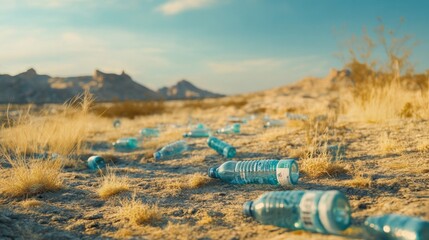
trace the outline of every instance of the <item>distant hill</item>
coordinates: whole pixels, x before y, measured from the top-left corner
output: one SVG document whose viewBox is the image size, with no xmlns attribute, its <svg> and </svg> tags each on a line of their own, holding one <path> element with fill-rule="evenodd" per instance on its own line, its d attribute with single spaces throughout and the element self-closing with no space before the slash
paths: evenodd
<svg viewBox="0 0 429 240">
<path fill-rule="evenodd" d="M 152 90 L 134 81 L 130 76 L 123 72 L 120 75 L 116 74 L 106 73 L 96 70 L 92 76 L 64 77 L 52 77 L 48 75 L 40 75 L 32 68 L 24 72 L 14 76 L 5 74 L 0 76 L 0 103 L 62 103 L 81 93 L 88 88 L 98 101 L 131 100 L 148 100 L 173 99 L 216 97 L 223 95 L 215 94 L 197 88 L 187 81 L 180 81 L 177 85 L 172 87 L 177 89 L 177 94 L 169 94 L 176 91 L 166 90 L 164 94 Z"/>
<path fill-rule="evenodd" d="M 170 100 L 177 99 L 191 99 L 212 98 L 222 97 L 225 95 L 210 92 L 206 90 L 203 90 L 197 87 L 188 81 L 186 80 L 181 80 L 176 84 L 170 87 L 164 87 L 159 89 L 158 92 L 159 93 L 166 99 Z"/>
</svg>

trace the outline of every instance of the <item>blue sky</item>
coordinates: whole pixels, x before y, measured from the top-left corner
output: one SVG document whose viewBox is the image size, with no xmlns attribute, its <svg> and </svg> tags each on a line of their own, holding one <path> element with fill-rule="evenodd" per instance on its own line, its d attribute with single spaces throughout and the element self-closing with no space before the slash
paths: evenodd
<svg viewBox="0 0 429 240">
<path fill-rule="evenodd" d="M 360 35 L 364 26 L 371 32 L 379 23 L 376 18 L 381 18 L 388 28 L 397 28 L 402 17 L 406 20 L 399 30 L 411 35 L 419 41 L 411 60 L 416 63 L 417 72 L 428 69 L 429 51 L 429 18 L 427 1 L 371 0 L 213 0 L 138 0 L 0 0 L 0 73 L 16 74 L 33 66 L 38 72 L 58 76 L 91 75 L 95 69 L 118 73 L 123 70 L 132 76 L 134 80 L 154 89 L 186 79 L 203 88 L 229 94 L 249 92 L 281 86 L 308 76 L 325 76 L 331 67 L 340 68 L 345 64 L 334 55 L 342 50 L 342 43 L 354 34 Z"/>
</svg>

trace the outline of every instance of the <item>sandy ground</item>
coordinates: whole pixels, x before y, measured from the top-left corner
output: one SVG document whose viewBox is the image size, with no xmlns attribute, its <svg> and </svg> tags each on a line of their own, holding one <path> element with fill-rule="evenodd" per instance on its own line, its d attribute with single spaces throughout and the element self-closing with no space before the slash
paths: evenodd
<svg viewBox="0 0 429 240">
<path fill-rule="evenodd" d="M 196 189 L 179 189 L 172 187 L 171 182 L 180 181 L 196 173 L 206 174 L 208 168 L 222 164 L 225 160 L 206 145 L 205 139 L 189 139 L 190 150 L 181 156 L 155 162 L 152 157 L 153 149 L 145 146 L 155 146 L 157 139 L 145 140 L 141 149 L 130 153 L 118 153 L 109 148 L 111 141 L 121 136 L 137 136 L 138 129 L 152 126 L 158 116 L 124 121 L 119 130 L 109 126 L 106 131 L 93 132 L 88 142 L 88 149 L 78 157 L 78 164 L 63 169 L 64 188 L 56 192 L 50 192 L 28 197 L 42 202 L 36 206 L 25 206 L 26 198 L 12 198 L 0 197 L 0 239 L 99 239 L 103 238 L 168 239 L 344 239 L 339 236 L 329 236 L 262 225 L 242 215 L 242 206 L 245 201 L 251 200 L 268 191 L 281 190 L 285 188 L 267 185 L 231 185 L 214 179 Z M 345 143 L 348 147 L 342 162 L 348 171 L 340 175 L 311 178 L 303 174 L 298 185 L 288 189 L 307 190 L 320 190 L 337 189 L 346 194 L 350 201 L 353 212 L 353 229 L 347 232 L 347 238 L 363 238 L 357 231 L 367 216 L 391 213 L 398 213 L 421 217 L 429 221 L 429 160 L 427 151 L 417 147 L 429 139 L 429 121 L 419 120 L 402 120 L 381 124 L 360 123 L 341 115 L 327 131 L 325 137 L 329 144 Z M 313 95 L 288 89 L 271 91 L 264 95 L 252 95 L 248 104 L 240 110 L 230 107 L 222 109 L 196 110 L 185 114 L 181 112 L 159 116 L 167 130 L 180 133 L 166 140 L 172 141 L 181 139 L 180 134 L 187 130 L 188 116 L 192 116 L 194 122 L 202 122 L 213 128 L 219 128 L 226 124 L 227 118 L 231 114 L 243 115 L 249 110 L 263 106 L 274 118 L 284 118 L 284 111 L 292 108 L 296 111 L 319 114 L 328 111 L 331 98 L 322 94 Z M 298 125 L 290 123 L 285 127 L 265 130 L 260 119 L 242 125 L 242 135 L 219 136 L 237 148 L 238 155 L 232 160 L 275 159 L 296 156 L 306 147 L 306 130 Z M 92 154 L 104 155 L 118 176 L 127 176 L 130 180 L 132 190 L 106 200 L 101 199 L 97 194 L 101 179 L 99 174 L 85 169 L 85 160 Z M 145 203 L 157 204 L 163 218 L 159 221 L 139 226 L 128 226 L 116 217 L 120 200 L 134 195 Z M 360 186 L 349 182 L 357 175 L 370 179 L 370 186 Z M 391 146 L 385 146 L 380 143 L 381 135 L 391 140 Z M 182 125 L 175 128 L 167 123 Z M 6 167 L 0 174 L 5 174 Z"/>
</svg>

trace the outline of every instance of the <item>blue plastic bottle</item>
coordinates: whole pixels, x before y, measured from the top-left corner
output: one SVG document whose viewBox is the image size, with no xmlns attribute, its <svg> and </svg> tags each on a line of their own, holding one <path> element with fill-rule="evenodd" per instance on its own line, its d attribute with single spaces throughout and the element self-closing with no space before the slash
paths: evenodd
<svg viewBox="0 0 429 240">
<path fill-rule="evenodd" d="M 209 168 L 208 175 L 213 178 L 217 178 L 229 183 L 238 184 L 252 184 L 250 183 L 265 184 L 280 185 L 284 186 L 297 184 L 299 177 L 299 172 L 298 165 L 294 159 L 284 159 L 280 160 L 264 160 L 242 161 L 227 161 L 217 168 Z"/>
<path fill-rule="evenodd" d="M 245 215 L 253 218 L 262 224 L 273 225 L 286 228 L 293 230 L 307 230 L 313 232 L 329 234 L 338 234 L 350 226 L 351 222 L 351 209 L 348 200 L 345 195 L 338 191 L 277 191 L 266 193 L 260 196 L 257 200 L 244 203 L 243 208 L 243 212 Z"/>
<path fill-rule="evenodd" d="M 113 122 L 113 127 L 115 128 L 119 128 L 121 126 L 121 122 L 120 119 L 115 119 Z"/>
<path fill-rule="evenodd" d="M 113 144 L 114 149 L 117 151 L 123 152 L 127 152 L 135 150 L 139 147 L 139 140 L 136 138 L 123 138 L 119 139 L 115 142 Z"/>
<path fill-rule="evenodd" d="M 368 217 L 365 221 L 364 225 L 366 230 L 369 235 L 375 239 L 403 240 L 429 240 L 429 221 L 425 221 L 419 218 L 393 214 L 388 215 L 378 216 L 374 216 Z"/>
<path fill-rule="evenodd" d="M 98 156 L 91 156 L 87 161 L 87 165 L 90 170 L 100 170 L 105 168 L 106 166 L 105 160 L 102 157 Z"/>
<path fill-rule="evenodd" d="M 286 113 L 286 117 L 290 120 L 301 121 L 306 121 L 308 120 L 308 116 L 303 114 L 299 114 L 291 113 L 287 112 L 289 113 Z"/>
<path fill-rule="evenodd" d="M 182 140 L 180 141 L 174 142 L 167 145 L 162 148 L 158 151 L 154 153 L 154 156 L 155 160 L 160 160 L 160 159 L 180 154 L 188 149 L 188 145 L 187 145 L 186 141 Z"/>
<path fill-rule="evenodd" d="M 283 120 L 279 120 L 271 119 L 266 121 L 265 120 L 264 128 L 278 127 L 282 127 L 286 124 L 285 123 Z"/>
<path fill-rule="evenodd" d="M 236 154 L 236 149 L 232 146 L 225 142 L 215 137 L 209 137 L 207 141 L 208 146 L 214 150 L 218 153 L 226 158 L 231 158 L 235 156 Z"/>
<path fill-rule="evenodd" d="M 217 130 L 216 133 L 232 134 L 236 134 L 240 133 L 240 131 L 241 125 L 237 123 L 235 123 L 235 124 L 227 126 L 223 128 Z"/>
<path fill-rule="evenodd" d="M 144 128 L 140 130 L 140 133 L 141 137 L 158 137 L 159 135 L 159 129 L 155 128 Z"/>
<path fill-rule="evenodd" d="M 195 129 L 183 134 L 183 137 L 188 138 L 206 138 L 210 136 L 211 135 L 209 130 L 207 129 Z"/>
</svg>

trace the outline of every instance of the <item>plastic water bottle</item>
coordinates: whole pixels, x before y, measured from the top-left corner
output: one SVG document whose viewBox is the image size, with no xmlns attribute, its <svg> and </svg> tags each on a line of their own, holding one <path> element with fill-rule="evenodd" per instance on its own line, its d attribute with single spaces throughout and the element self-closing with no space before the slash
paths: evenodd
<svg viewBox="0 0 429 240">
<path fill-rule="evenodd" d="M 139 146 L 139 140 L 136 138 L 123 138 L 119 139 L 114 143 L 113 144 L 114 149 L 117 151 L 125 152 L 132 151 L 138 148 Z"/>
<path fill-rule="evenodd" d="M 290 120 L 302 121 L 306 121 L 308 120 L 308 116 L 303 114 L 299 114 L 291 113 L 287 112 L 289 113 L 286 113 L 286 117 Z"/>
<path fill-rule="evenodd" d="M 207 129 L 196 129 L 192 130 L 183 134 L 183 137 L 188 138 L 206 138 L 210 136 L 211 134 L 209 130 Z"/>
<path fill-rule="evenodd" d="M 241 118 L 234 116 L 229 116 L 228 121 L 234 123 L 247 123 L 247 119 L 245 118 Z"/>
<path fill-rule="evenodd" d="M 98 156 L 91 156 L 87 161 L 87 165 L 90 170 L 100 170 L 105 168 L 106 166 L 105 160 L 102 157 Z"/>
<path fill-rule="evenodd" d="M 375 239 L 381 239 L 404 240 L 425 240 L 429 239 L 429 222 L 418 218 L 394 214 L 387 215 L 379 216 L 374 216 L 368 217 L 365 221 L 364 225 L 366 230 L 369 235 Z"/>
<path fill-rule="evenodd" d="M 265 120 L 264 128 L 279 127 L 281 127 L 285 125 L 285 122 L 283 120 L 279 120 L 271 119 L 266 121 Z"/>
<path fill-rule="evenodd" d="M 113 127 L 115 128 L 119 128 L 121 126 L 121 122 L 120 119 L 115 119 L 113 122 Z"/>
<path fill-rule="evenodd" d="M 156 128 L 144 128 L 140 130 L 140 135 L 143 137 L 158 137 L 159 135 L 159 130 Z"/>
<path fill-rule="evenodd" d="M 232 146 L 225 142 L 215 137 L 209 137 L 207 141 L 208 146 L 213 149 L 218 153 L 220 154 L 226 158 L 231 158 L 235 156 L 236 154 L 236 149 Z"/>
<path fill-rule="evenodd" d="M 154 153 L 154 156 L 155 160 L 160 160 L 160 159 L 180 154 L 188 149 L 188 145 L 187 145 L 186 141 L 182 140 L 180 141 L 174 142 L 167 145 L 162 148 L 158 151 Z"/>
<path fill-rule="evenodd" d="M 272 225 L 283 227 L 293 230 L 306 230 L 314 232 L 329 234 L 338 234 L 351 225 L 351 210 L 349 202 L 345 195 L 338 191 L 276 191 L 266 193 L 260 196 L 257 200 L 244 203 L 243 208 L 244 215 L 251 217 L 263 224 Z"/>
<path fill-rule="evenodd" d="M 240 131 L 241 125 L 237 123 L 235 123 L 235 124 L 227 126 L 223 128 L 219 129 L 216 131 L 217 133 L 232 134 L 236 134 L 240 133 Z"/>
<path fill-rule="evenodd" d="M 208 173 L 209 177 L 213 178 L 217 178 L 229 183 L 238 184 L 252 184 L 250 183 L 265 184 L 280 185 L 284 186 L 297 184 L 299 177 L 299 172 L 298 165 L 294 159 L 284 159 L 280 160 L 264 160 L 242 161 L 227 161 L 217 168 L 209 168 Z"/>
</svg>

